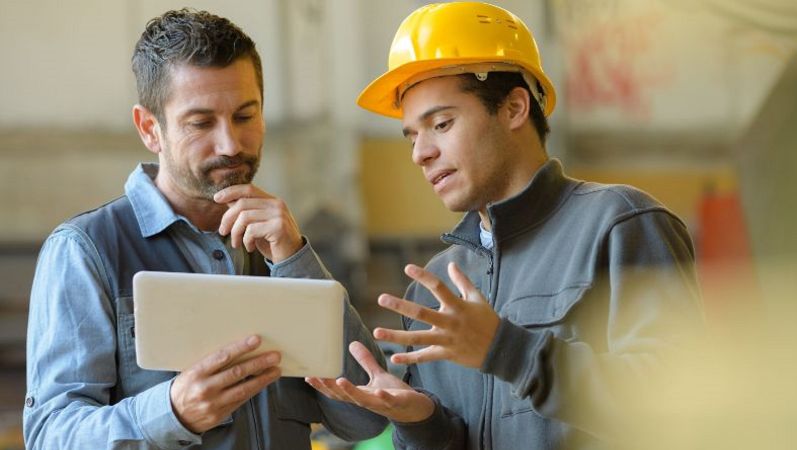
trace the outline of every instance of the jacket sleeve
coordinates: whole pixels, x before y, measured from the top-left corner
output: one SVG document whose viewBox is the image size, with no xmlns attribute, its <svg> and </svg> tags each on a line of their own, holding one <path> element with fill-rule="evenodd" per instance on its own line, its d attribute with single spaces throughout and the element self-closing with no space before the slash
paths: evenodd
<svg viewBox="0 0 797 450">
<path fill-rule="evenodd" d="M 415 389 L 429 396 L 435 402 L 435 409 L 432 415 L 424 421 L 411 423 L 393 422 L 395 429 L 393 435 L 393 442 L 396 450 L 458 450 L 466 448 L 466 437 L 464 420 L 442 404 L 439 399 L 432 393 L 420 388 Z"/>
<path fill-rule="evenodd" d="M 200 438 L 183 427 L 172 411 L 169 394 L 170 379 L 140 393 L 111 405 L 111 391 L 117 383 L 115 316 L 103 268 L 90 241 L 80 231 L 61 227 L 47 239 L 40 253 L 31 293 L 27 342 L 27 391 L 23 417 L 23 431 L 27 449 L 81 449 L 92 448 L 115 449 L 177 449 L 201 442 Z"/>
<path fill-rule="evenodd" d="M 354 441 L 366 439 L 377 435 L 382 432 L 387 424 L 387 419 L 355 405 L 330 399 L 320 394 L 307 384 L 302 387 L 311 392 L 319 408 L 321 421 L 327 429 L 345 440 Z M 384 355 L 363 323 L 359 315 L 350 303 L 347 293 L 344 320 L 344 350 L 345 354 L 343 376 L 356 385 L 368 384 L 369 379 L 368 375 L 348 352 L 348 344 L 356 340 L 364 344 L 379 362 L 381 366 L 385 367 Z M 271 266 L 272 276 L 281 277 L 324 279 L 332 279 L 331 275 L 324 266 L 307 241 L 305 246 L 290 258 Z"/>
<path fill-rule="evenodd" d="M 675 356 L 702 334 L 703 318 L 694 266 L 694 254 L 689 236 L 682 223 L 666 212 L 660 210 L 631 215 L 615 222 L 603 241 L 605 257 L 597 270 L 605 280 L 606 291 L 595 295 L 608 295 L 607 317 L 591 318 L 605 323 L 605 348 L 597 349 L 589 343 L 578 339 L 561 340 L 544 328 L 525 328 L 503 318 L 481 370 L 511 384 L 512 395 L 529 402 L 532 409 L 541 416 L 559 420 L 608 442 L 624 441 L 632 428 L 641 399 L 648 398 L 661 376 L 668 373 Z"/>
</svg>

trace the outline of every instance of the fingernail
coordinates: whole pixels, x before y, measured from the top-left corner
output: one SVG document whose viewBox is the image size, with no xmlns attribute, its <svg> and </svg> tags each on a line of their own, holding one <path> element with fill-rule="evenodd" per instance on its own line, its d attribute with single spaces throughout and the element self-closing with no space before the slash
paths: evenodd
<svg viewBox="0 0 797 450">
<path fill-rule="evenodd" d="M 259 336 L 255 335 L 254 335 L 247 338 L 246 343 L 251 346 L 257 345 L 259 342 Z"/>
</svg>

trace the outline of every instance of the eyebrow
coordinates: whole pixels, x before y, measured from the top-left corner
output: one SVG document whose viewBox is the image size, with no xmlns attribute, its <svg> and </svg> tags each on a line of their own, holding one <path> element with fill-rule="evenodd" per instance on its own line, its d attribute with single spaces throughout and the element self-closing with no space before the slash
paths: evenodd
<svg viewBox="0 0 797 450">
<path fill-rule="evenodd" d="M 420 121 L 424 121 L 433 115 L 441 111 L 449 109 L 454 109 L 456 106 L 449 106 L 443 105 L 441 106 L 437 106 L 430 109 L 424 112 L 420 117 Z M 410 129 L 406 127 L 401 130 L 405 138 L 410 134 Z"/>
<path fill-rule="evenodd" d="M 212 109 L 202 108 L 192 108 L 180 115 L 181 119 L 189 117 L 195 115 L 204 115 L 211 114 L 214 112 Z M 240 105 L 236 110 L 237 112 L 250 107 L 259 105 L 259 100 L 250 100 Z"/>
</svg>

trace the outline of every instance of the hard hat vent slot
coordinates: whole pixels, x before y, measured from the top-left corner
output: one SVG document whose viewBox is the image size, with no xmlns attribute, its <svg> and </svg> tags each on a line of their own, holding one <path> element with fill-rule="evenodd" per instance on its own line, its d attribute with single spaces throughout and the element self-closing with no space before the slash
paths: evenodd
<svg viewBox="0 0 797 450">
<path fill-rule="evenodd" d="M 491 18 L 485 15 L 476 15 L 477 18 L 480 23 L 486 23 L 488 24 L 492 22 Z"/>
</svg>

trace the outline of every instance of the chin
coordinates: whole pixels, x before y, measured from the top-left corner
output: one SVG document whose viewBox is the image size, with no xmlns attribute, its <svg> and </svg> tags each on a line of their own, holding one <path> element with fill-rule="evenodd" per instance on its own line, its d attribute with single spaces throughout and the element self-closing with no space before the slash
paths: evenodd
<svg viewBox="0 0 797 450">
<path fill-rule="evenodd" d="M 445 200 L 447 199 L 441 199 L 444 205 L 449 211 L 456 212 L 467 212 L 473 209 L 469 207 L 469 203 L 461 200 L 453 199 Z"/>
</svg>

